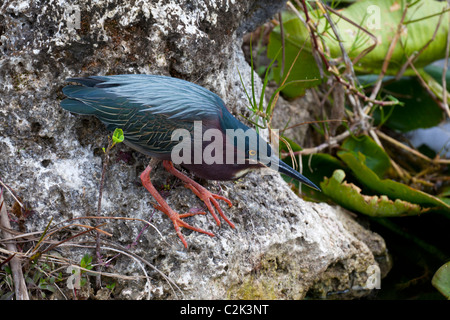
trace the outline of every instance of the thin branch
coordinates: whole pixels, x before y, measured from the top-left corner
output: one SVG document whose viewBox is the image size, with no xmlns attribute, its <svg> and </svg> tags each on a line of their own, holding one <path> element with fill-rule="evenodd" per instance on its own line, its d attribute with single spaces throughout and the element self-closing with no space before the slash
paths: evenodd
<svg viewBox="0 0 450 320">
<path fill-rule="evenodd" d="M 330 65 L 323 53 L 320 49 L 313 31 L 315 28 L 312 23 L 310 19 L 306 7 L 303 0 L 303 5 L 306 18 L 306 22 L 302 17 L 296 8 L 289 2 L 286 3 L 288 7 L 305 25 L 309 32 L 312 39 L 312 43 L 315 50 L 313 51 L 319 53 L 321 60 L 325 66 L 328 72 L 332 74 L 338 82 L 342 84 L 352 93 L 356 95 L 364 101 L 364 102 L 384 106 L 395 105 L 399 103 L 395 101 L 385 101 L 377 100 L 371 97 L 370 98 L 356 88 L 354 84 L 350 83 L 346 80 L 342 79 L 340 74 L 336 67 Z M 368 49 L 372 50 L 374 46 L 373 45 Z M 295 0 L 299 6 L 301 4 L 296 0 Z M 372 36 L 370 37 L 374 37 L 371 33 L 367 33 Z M 318 66 L 320 71 L 320 66 Z"/>
<path fill-rule="evenodd" d="M 438 15 L 442 15 L 442 14 L 450 11 L 450 8 L 446 8 L 448 9 L 443 9 L 442 12 L 433 14 L 431 15 L 420 18 L 419 19 L 409 20 L 404 23 L 405 25 L 408 24 L 413 23 L 427 19 L 434 17 Z"/>
<path fill-rule="evenodd" d="M 161 275 L 167 282 L 173 291 L 176 297 L 177 298 L 179 297 L 178 296 L 174 288 L 174 287 L 178 289 L 180 293 L 184 296 L 182 289 L 170 278 L 152 264 L 148 262 L 148 261 L 137 255 L 127 250 L 116 245 L 112 245 L 108 247 L 107 246 L 103 247 L 102 248 L 122 253 L 125 255 L 142 262 Z M 150 288 L 150 281 L 149 283 L 149 290 Z"/>
<path fill-rule="evenodd" d="M 348 22 L 368 35 L 372 40 L 373 44 L 362 51 L 357 57 L 353 59 L 352 63 L 355 64 L 362 58 L 366 55 L 376 47 L 378 43 L 377 37 L 369 31 L 356 23 L 350 19 L 341 14 L 337 11 L 330 7 L 330 6 L 326 5 L 327 10 L 331 11 L 334 14 Z"/>
<path fill-rule="evenodd" d="M 300 126 L 308 124 L 320 123 L 329 122 L 348 122 L 347 120 L 333 119 L 329 119 L 327 120 L 321 120 L 307 121 L 290 126 L 283 129 L 282 132 L 283 132 L 290 129 Z"/>
<path fill-rule="evenodd" d="M 399 177 L 403 178 L 402 179 L 408 178 L 411 176 L 403 170 L 390 156 L 389 159 L 389 160 L 392 166 L 397 173 Z M 385 151 L 385 149 L 383 145 L 379 139 L 374 129 L 370 129 L 372 130 L 369 130 L 369 133 L 373 139 L 378 145 L 381 149 Z"/>
<path fill-rule="evenodd" d="M 24 208 L 24 205 L 22 203 L 15 194 L 9 186 L 4 183 L 3 182 L 0 178 L 0 183 L 4 188 L 8 190 L 11 195 L 19 205 L 23 208 Z"/>
<path fill-rule="evenodd" d="M 345 49 L 339 33 L 334 22 L 329 15 L 327 11 L 321 1 L 318 4 L 325 18 L 329 23 L 338 42 L 343 58 L 346 68 L 348 76 L 347 77 L 351 87 L 356 88 L 355 80 L 357 75 L 355 74 L 353 64 L 347 53 L 346 49 Z M 360 120 L 363 121 L 363 129 L 366 130 L 368 126 L 364 120 L 368 117 L 363 111 L 360 101 L 357 99 L 353 99 L 355 100 L 350 100 L 354 106 L 358 115 Z"/>
<path fill-rule="evenodd" d="M 375 99 L 381 87 L 382 82 L 386 73 L 393 53 L 402 32 L 404 26 L 403 23 L 407 12 L 408 6 L 406 6 L 404 10 L 400 21 L 397 26 L 397 30 L 392 41 L 391 42 L 386 56 L 383 62 L 381 71 L 370 96 L 371 99 Z M 368 112 L 372 106 L 369 102 L 365 109 L 365 112 Z"/>
<path fill-rule="evenodd" d="M 326 142 L 318 146 L 310 148 L 306 148 L 300 151 L 293 152 L 294 155 L 304 155 L 317 153 L 327 148 L 331 147 L 338 146 L 338 142 L 339 142 L 350 136 L 351 132 L 348 130 L 337 136 L 333 137 L 332 137 Z"/>
<path fill-rule="evenodd" d="M 438 22 L 431 38 L 419 51 L 416 51 L 411 55 L 400 69 L 395 78 L 397 81 L 401 78 L 408 67 L 410 65 L 414 62 L 414 60 L 422 54 L 435 39 L 436 36 L 442 22 L 443 16 L 442 12 L 440 15 Z"/>
<path fill-rule="evenodd" d="M 381 138 L 397 146 L 398 147 L 403 149 L 426 161 L 435 164 L 450 164 L 450 159 L 439 159 L 441 158 L 432 159 L 423 154 L 416 150 L 411 148 L 404 144 L 399 142 L 396 140 L 385 134 L 381 131 L 380 130 L 376 130 L 376 134 Z"/>
<path fill-rule="evenodd" d="M 425 89 L 429 95 L 442 110 L 446 113 L 449 118 L 450 116 L 450 111 L 448 107 L 448 104 L 446 104 L 442 101 L 436 95 L 431 89 L 427 83 L 423 78 L 419 71 L 415 68 L 414 64 L 411 63 L 410 65 L 413 70 L 417 76 L 418 79 L 421 84 Z M 446 88 L 443 89 L 446 90 Z"/>
</svg>

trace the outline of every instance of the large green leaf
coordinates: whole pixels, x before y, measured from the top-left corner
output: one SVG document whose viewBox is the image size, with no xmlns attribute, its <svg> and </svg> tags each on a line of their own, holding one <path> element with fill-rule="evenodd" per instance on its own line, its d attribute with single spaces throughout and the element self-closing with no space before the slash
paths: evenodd
<svg viewBox="0 0 450 320">
<path fill-rule="evenodd" d="M 283 55 L 279 53 L 282 46 L 281 35 L 279 26 L 274 28 L 270 35 L 269 42 L 267 50 L 267 54 L 270 59 L 277 59 L 277 64 L 273 70 L 274 78 L 277 83 L 281 84 L 289 72 L 289 77 L 286 79 L 285 84 L 290 83 L 282 91 L 285 96 L 290 97 L 296 97 L 304 94 L 306 89 L 316 86 L 322 82 L 320 73 L 314 58 L 311 53 L 308 36 L 306 30 L 299 19 L 295 18 L 291 18 L 283 24 L 284 29 L 285 43 L 284 71 L 282 75 Z"/>
<path fill-rule="evenodd" d="M 374 217 L 395 217 L 413 215 L 418 215 L 424 211 L 419 205 L 398 199 L 394 201 L 390 200 L 386 195 L 378 196 L 361 195 L 361 189 L 351 183 L 344 182 L 345 174 L 343 170 L 336 170 L 331 178 L 327 178 L 320 184 L 322 191 L 336 203 L 350 210 Z"/>
<path fill-rule="evenodd" d="M 356 2 L 339 12 L 354 23 L 353 24 L 330 12 L 328 13 L 338 29 L 342 44 L 352 60 L 364 53 L 366 54 L 353 66 L 357 72 L 379 74 L 397 30 L 407 3 L 411 3 L 407 10 L 402 29 L 399 39 L 393 51 L 386 74 L 396 74 L 409 58 L 424 48 L 423 52 L 413 61 L 416 68 L 423 68 L 432 62 L 445 57 L 445 52 L 448 29 L 448 13 L 440 14 L 445 11 L 447 6 L 446 2 L 442 2 L 430 0 L 411 1 L 401 0 L 364 0 Z M 300 50 L 302 51 L 290 74 L 288 81 L 317 79 L 317 81 L 299 83 L 285 88 L 282 92 L 290 97 L 303 95 L 306 88 L 316 85 L 322 81 L 316 62 L 311 53 L 312 46 L 309 34 L 306 28 L 299 18 L 290 14 L 284 16 L 285 59 L 284 76 Z M 332 58 L 338 58 L 342 56 L 341 49 L 334 33 L 321 11 L 310 11 L 309 15 L 318 31 L 318 39 L 323 41 Z M 280 27 L 276 27 L 271 33 L 268 49 L 268 57 L 274 59 L 281 46 L 281 34 Z M 279 84 L 284 78 L 280 73 L 282 57 L 277 56 L 278 66 L 274 74 Z M 358 26 L 362 26 L 376 37 L 378 43 L 370 52 L 366 51 L 374 45 L 374 39 L 367 33 L 362 31 Z M 414 71 L 407 69 L 404 75 L 412 75 Z M 431 43 L 435 30 L 439 26 L 434 39 Z"/>
<path fill-rule="evenodd" d="M 447 263 L 440 267 L 434 275 L 432 279 L 432 283 L 434 287 L 435 287 L 448 299 L 450 299 L 450 262 L 447 262 Z"/>
<path fill-rule="evenodd" d="M 424 71 L 431 76 L 439 83 L 442 85 L 442 76 L 444 72 L 444 71 L 443 67 L 436 63 L 434 63 L 429 65 L 424 68 Z M 446 80 L 446 89 L 450 91 L 450 72 L 447 71 L 445 76 Z M 439 64 L 443 64 L 442 60 L 441 61 L 442 63 Z"/>
<path fill-rule="evenodd" d="M 366 29 L 376 36 L 378 42 L 376 47 L 361 59 L 354 68 L 365 73 L 379 72 L 396 33 L 404 11 L 408 3 L 413 3 L 407 10 L 399 40 L 393 52 L 387 72 L 389 74 L 396 74 L 407 59 L 427 45 L 426 48 L 414 62 L 416 68 L 424 67 L 434 61 L 445 57 L 445 52 L 448 28 L 448 15 L 443 13 L 441 22 L 439 26 L 440 15 L 447 7 L 447 3 L 430 0 L 411 1 L 401 0 L 363 0 L 355 3 L 344 9 L 340 13 L 347 18 Z M 332 18 L 338 27 L 343 44 L 350 57 L 355 58 L 364 50 L 370 47 L 373 43 L 371 38 L 354 25 L 331 13 Z M 318 29 L 324 35 L 323 39 L 329 48 L 333 57 L 338 57 L 342 55 L 339 44 L 335 39 L 325 19 L 320 19 Z M 438 25 L 439 29 L 434 40 L 428 44 Z"/>
<path fill-rule="evenodd" d="M 370 137 L 365 135 L 362 135 L 358 137 L 351 136 L 344 141 L 341 146 L 341 149 L 351 151 L 357 153 L 361 152 L 365 157 L 365 165 L 374 172 L 381 178 L 391 166 L 389 157 L 381 147 L 374 141 Z"/>
<path fill-rule="evenodd" d="M 374 111 L 373 116 L 377 123 L 382 123 L 389 128 L 405 132 L 421 128 L 428 128 L 438 125 L 444 118 L 442 110 L 426 91 L 415 77 L 404 77 L 401 79 L 385 85 L 383 90 L 401 101 L 403 105 L 379 107 Z"/>
<path fill-rule="evenodd" d="M 374 192 L 381 195 L 385 195 L 394 200 L 398 199 L 417 204 L 423 207 L 439 207 L 446 211 L 450 211 L 450 206 L 439 198 L 421 191 L 412 188 L 406 185 L 390 179 L 380 179 L 376 173 L 368 168 L 366 164 L 366 157 L 360 152 L 357 153 L 352 151 L 339 151 L 338 154 L 339 158 L 346 163 L 348 167 L 352 170 L 353 175 L 360 181 L 360 183 Z"/>
</svg>

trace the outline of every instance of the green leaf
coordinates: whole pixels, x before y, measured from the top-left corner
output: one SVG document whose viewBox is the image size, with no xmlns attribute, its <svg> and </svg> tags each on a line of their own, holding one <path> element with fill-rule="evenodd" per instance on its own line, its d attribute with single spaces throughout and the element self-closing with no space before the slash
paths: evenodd
<svg viewBox="0 0 450 320">
<path fill-rule="evenodd" d="M 279 53 L 282 46 L 280 27 L 278 26 L 274 28 L 269 37 L 269 42 L 267 50 L 267 54 L 270 59 L 276 59 L 278 65 L 273 69 L 274 78 L 277 83 L 281 84 L 287 75 L 292 65 L 289 76 L 286 80 L 285 84 L 292 83 L 284 87 L 282 91 L 284 95 L 291 98 L 304 95 L 306 89 L 317 86 L 323 81 L 315 60 L 311 53 L 307 30 L 306 30 L 301 21 L 297 18 L 291 18 L 283 23 L 284 30 L 285 48 L 284 69 L 281 75 L 283 56 Z M 299 55 L 297 59 L 294 64 L 297 55 Z"/>
<path fill-rule="evenodd" d="M 93 267 L 91 263 L 92 263 L 92 256 L 88 255 L 90 254 L 85 254 L 82 259 L 80 263 L 80 265 L 81 267 L 86 269 L 91 270 Z"/>
<path fill-rule="evenodd" d="M 448 299 L 450 299 L 450 262 L 448 262 L 442 266 L 437 270 L 432 279 L 432 285 L 436 288 Z"/>
<path fill-rule="evenodd" d="M 345 169 L 345 164 L 335 157 L 329 154 L 323 153 L 314 153 L 316 154 L 306 155 L 302 156 L 302 160 L 303 168 L 302 173 L 317 185 L 322 181 L 324 177 L 330 177 L 336 169 Z M 302 149 L 299 145 L 290 139 L 283 136 L 283 139 L 289 143 L 291 148 L 293 152 L 301 151 Z M 280 152 L 287 152 L 289 151 L 283 140 L 280 140 Z M 283 158 L 283 162 L 284 161 L 291 166 L 293 166 L 292 159 L 290 155 Z M 307 189 L 312 190 L 310 187 L 304 187 Z"/>
<path fill-rule="evenodd" d="M 445 52 L 448 28 L 448 14 L 444 13 L 447 6 L 446 2 L 441 2 L 429 0 L 416 1 L 396 0 L 361 0 L 340 11 L 342 15 L 371 32 L 378 40 L 376 47 L 366 55 L 355 65 L 355 69 L 365 73 L 379 73 L 395 34 L 406 6 L 409 2 L 400 37 L 394 50 L 386 74 L 396 74 L 409 58 L 428 44 L 425 50 L 414 61 L 415 68 L 421 68 L 437 60 L 445 57 Z M 339 30 L 342 42 L 351 59 L 355 58 L 362 52 L 370 47 L 373 43 L 371 38 L 354 25 L 331 13 L 332 18 Z M 324 19 L 320 19 L 318 29 L 324 35 L 323 39 L 330 49 L 332 57 L 336 58 L 342 55 L 338 42 L 334 39 L 334 35 Z M 429 44 L 438 25 L 439 29 L 434 40 Z M 442 20 L 439 26 L 439 17 L 442 12 Z"/>
<path fill-rule="evenodd" d="M 442 76 L 444 71 L 442 66 L 441 66 L 434 64 L 430 64 L 424 68 L 424 71 L 431 76 L 439 83 L 442 85 Z M 447 71 L 446 76 L 446 89 L 450 91 L 450 72 Z"/>
<path fill-rule="evenodd" d="M 339 158 L 346 163 L 348 167 L 352 170 L 353 175 L 365 186 L 377 194 L 385 195 L 392 199 L 399 199 L 420 205 L 423 207 L 439 207 L 446 211 L 450 211 L 450 206 L 437 197 L 412 188 L 404 184 L 388 179 L 380 179 L 376 173 L 368 168 L 365 162 L 365 156 L 361 153 L 357 153 L 349 151 L 339 151 L 338 154 Z"/>
<path fill-rule="evenodd" d="M 123 142 L 124 138 L 123 130 L 119 128 L 116 128 L 114 131 L 112 138 L 113 142 L 115 143 L 119 143 Z"/>
<path fill-rule="evenodd" d="M 355 137 L 351 136 L 344 141 L 341 146 L 341 149 L 357 153 L 361 153 L 364 154 L 365 165 L 374 172 L 381 178 L 391 166 L 389 157 L 381 147 L 374 141 L 368 136 L 362 135 L 363 136 Z"/>
<path fill-rule="evenodd" d="M 377 107 L 373 114 L 376 125 L 381 123 L 389 128 L 405 132 L 421 128 L 428 128 L 438 125 L 444 118 L 443 113 L 438 105 L 425 90 L 416 77 L 404 77 L 400 79 L 384 86 L 383 90 L 396 98 L 403 103 L 403 106 L 391 106 Z"/>
<path fill-rule="evenodd" d="M 423 212 L 422 208 L 418 205 L 397 199 L 394 202 L 384 195 L 380 196 L 371 196 L 361 194 L 361 189 L 355 185 L 344 181 L 345 173 L 343 170 L 336 170 L 331 178 L 327 178 L 320 184 L 322 191 L 336 203 L 347 209 L 374 217 L 395 217 L 413 215 L 417 215 Z"/>
<path fill-rule="evenodd" d="M 112 291 L 113 291 L 116 285 L 116 283 L 114 282 L 111 283 L 106 285 L 106 288 Z"/>
<path fill-rule="evenodd" d="M 354 66 L 355 72 L 379 74 L 397 30 L 405 9 L 409 4 L 399 38 L 390 59 L 386 74 L 395 75 L 412 55 L 416 55 L 421 49 L 426 48 L 414 61 L 414 67 L 422 68 L 435 61 L 445 57 L 446 45 L 449 21 L 446 11 L 446 2 L 427 0 L 418 1 L 396 0 L 360 0 L 339 11 L 341 15 L 345 16 L 352 24 L 332 12 L 328 12 L 339 32 L 341 42 L 351 60 L 363 56 Z M 320 74 L 315 61 L 311 53 L 311 45 L 308 31 L 299 18 L 290 15 L 284 18 L 284 23 L 286 60 L 285 69 L 288 69 L 299 49 L 305 46 L 290 78 L 292 80 L 318 78 L 317 82 L 305 83 L 305 87 L 320 84 Z M 340 45 L 330 25 L 321 12 L 310 10 L 309 15 L 317 29 L 317 40 L 322 41 L 329 50 L 330 57 L 335 59 L 343 56 Z M 280 27 L 278 27 L 271 32 L 268 49 L 269 58 L 281 45 Z M 287 95 L 292 96 L 303 94 L 304 88 L 300 87 L 298 93 L 290 86 Z M 371 33 L 377 40 L 376 47 L 372 37 L 357 26 L 360 26 Z M 408 68 L 404 75 L 413 75 L 414 71 Z M 429 42 L 438 27 L 434 40 Z M 281 80 L 279 72 L 274 74 Z"/>
<path fill-rule="evenodd" d="M 335 157 L 329 154 L 321 153 L 317 153 L 315 154 L 302 156 L 302 168 L 301 173 L 318 186 L 323 181 L 325 177 L 331 177 L 335 169 L 345 169 L 345 164 Z M 302 194 L 306 195 L 320 201 L 327 201 L 328 199 L 324 194 L 302 184 Z M 298 188 L 299 186 L 299 182 L 292 178 L 285 176 L 284 177 L 286 181 L 293 184 Z M 290 155 L 282 159 L 290 166 L 294 167 Z M 291 145 L 294 151 L 298 151 L 302 149 L 295 143 Z"/>
</svg>

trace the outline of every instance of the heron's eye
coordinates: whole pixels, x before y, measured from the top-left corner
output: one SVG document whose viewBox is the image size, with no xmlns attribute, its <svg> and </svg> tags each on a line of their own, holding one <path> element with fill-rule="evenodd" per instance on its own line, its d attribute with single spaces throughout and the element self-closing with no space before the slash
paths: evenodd
<svg viewBox="0 0 450 320">
<path fill-rule="evenodd" d="M 256 155 L 256 151 L 254 150 L 249 150 L 249 155 L 252 156 Z"/>
</svg>

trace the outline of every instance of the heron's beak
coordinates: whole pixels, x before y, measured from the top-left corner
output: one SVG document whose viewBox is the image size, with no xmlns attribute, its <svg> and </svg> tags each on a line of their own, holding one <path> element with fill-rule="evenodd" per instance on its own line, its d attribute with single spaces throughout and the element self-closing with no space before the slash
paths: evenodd
<svg viewBox="0 0 450 320">
<path fill-rule="evenodd" d="M 318 187 L 312 182 L 307 178 L 281 160 L 279 160 L 279 164 L 278 171 L 305 184 L 312 188 L 316 189 L 316 190 L 320 191 L 322 190 Z"/>
<path fill-rule="evenodd" d="M 299 181 L 302 183 L 306 184 L 306 185 L 319 191 L 321 191 L 322 190 L 307 178 L 295 170 L 280 159 L 274 154 L 273 153 L 270 157 L 270 164 L 268 167 L 286 175 Z"/>
</svg>

